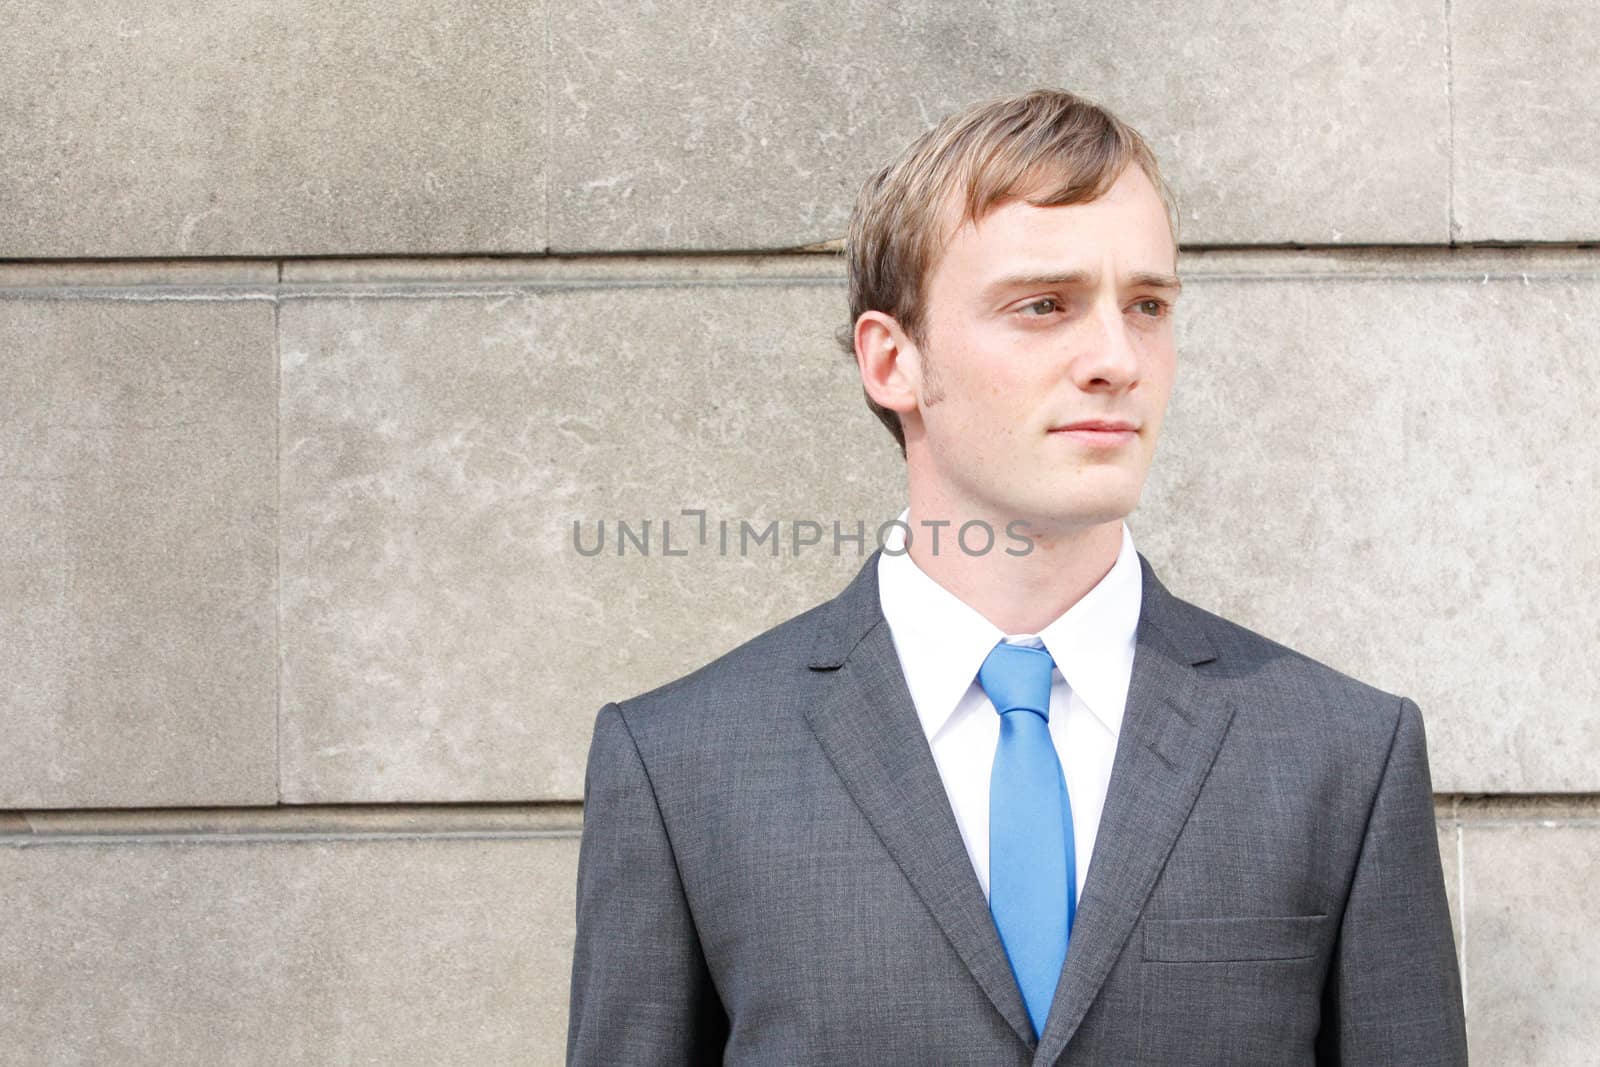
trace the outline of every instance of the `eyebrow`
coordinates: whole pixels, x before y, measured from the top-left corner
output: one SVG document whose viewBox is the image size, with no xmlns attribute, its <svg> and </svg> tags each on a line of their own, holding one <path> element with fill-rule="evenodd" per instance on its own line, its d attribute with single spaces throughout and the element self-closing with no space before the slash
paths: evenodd
<svg viewBox="0 0 1600 1067">
<path fill-rule="evenodd" d="M 1073 271 L 1062 273 L 1017 275 L 1000 279 L 987 288 L 989 293 L 998 294 L 1012 289 L 1029 288 L 1037 286 L 1074 286 L 1086 284 L 1092 280 L 1092 275 L 1086 271 Z M 1130 275 L 1128 281 L 1133 287 L 1156 288 L 1176 292 L 1181 291 L 1182 285 L 1176 274 L 1140 271 Z"/>
<path fill-rule="evenodd" d="M 1131 282 L 1136 286 L 1165 289 L 1176 291 L 1182 290 L 1182 283 L 1176 274 L 1149 272 L 1137 272 L 1131 276 Z"/>
</svg>

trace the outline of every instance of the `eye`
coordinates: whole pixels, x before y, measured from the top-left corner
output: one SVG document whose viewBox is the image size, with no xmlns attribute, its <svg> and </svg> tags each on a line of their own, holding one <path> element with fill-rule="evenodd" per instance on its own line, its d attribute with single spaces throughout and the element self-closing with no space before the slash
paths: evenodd
<svg viewBox="0 0 1600 1067">
<path fill-rule="evenodd" d="M 1142 313 L 1153 318 L 1159 318 L 1167 313 L 1169 305 L 1164 301 L 1153 298 L 1147 298 L 1137 302 L 1135 306 Z"/>
<path fill-rule="evenodd" d="M 1060 306 L 1056 299 L 1047 297 L 1030 302 L 1020 309 L 1024 315 L 1031 317 L 1042 317 L 1056 312 Z"/>
</svg>

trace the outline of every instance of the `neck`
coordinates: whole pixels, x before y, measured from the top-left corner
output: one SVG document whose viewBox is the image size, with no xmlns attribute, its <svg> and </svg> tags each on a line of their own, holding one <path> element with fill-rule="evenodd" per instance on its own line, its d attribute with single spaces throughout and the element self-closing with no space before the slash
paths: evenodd
<svg viewBox="0 0 1600 1067">
<path fill-rule="evenodd" d="M 1007 634 L 1036 634 L 1073 606 L 1105 577 L 1117 560 L 1122 542 L 1121 518 L 1092 525 L 1068 527 L 1046 533 L 1028 531 L 1033 548 L 1024 555 L 1011 555 L 1005 549 L 1022 550 L 1019 541 L 1007 537 L 1005 521 L 982 517 L 995 531 L 997 539 L 989 552 L 970 555 L 957 544 L 957 531 L 975 515 L 947 515 L 921 511 L 913 500 L 908 518 L 912 533 L 909 557 L 930 577 Z M 938 544 L 935 552 L 932 523 L 949 522 L 937 528 Z"/>
</svg>

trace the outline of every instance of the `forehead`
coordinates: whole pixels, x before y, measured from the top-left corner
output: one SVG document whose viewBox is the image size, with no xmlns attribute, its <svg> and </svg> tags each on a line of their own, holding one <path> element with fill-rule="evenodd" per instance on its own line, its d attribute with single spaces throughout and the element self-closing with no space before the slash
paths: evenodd
<svg viewBox="0 0 1600 1067">
<path fill-rule="evenodd" d="M 1029 201 L 1028 195 L 1044 195 L 1036 190 L 1003 200 L 975 221 L 965 216 L 962 196 L 948 196 L 942 210 L 942 244 L 929 275 L 930 290 L 941 275 L 969 278 L 975 273 L 1013 271 L 1020 267 L 1097 269 L 1109 261 L 1119 273 L 1174 272 L 1177 253 L 1165 202 L 1141 167 L 1129 164 L 1103 196 L 1082 203 L 1043 207 Z"/>
</svg>

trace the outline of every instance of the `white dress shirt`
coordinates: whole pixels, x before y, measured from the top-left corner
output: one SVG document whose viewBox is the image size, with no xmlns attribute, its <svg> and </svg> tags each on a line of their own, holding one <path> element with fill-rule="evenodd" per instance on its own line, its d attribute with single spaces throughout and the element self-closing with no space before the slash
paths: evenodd
<svg viewBox="0 0 1600 1067">
<path fill-rule="evenodd" d="M 999 736 L 999 716 L 975 677 L 984 660 L 999 640 L 1045 648 L 1056 663 L 1051 684 L 1049 730 L 1064 773 L 1071 804 L 1078 893 L 1080 900 L 1105 800 L 1131 676 L 1142 593 L 1142 575 L 1129 530 L 1123 524 L 1121 549 L 1113 567 L 1085 596 L 1036 635 L 1007 635 L 926 574 L 903 550 L 904 531 L 892 526 L 878 563 L 880 601 L 915 707 L 985 898 L 989 891 L 989 806 L 992 763 Z"/>
</svg>

